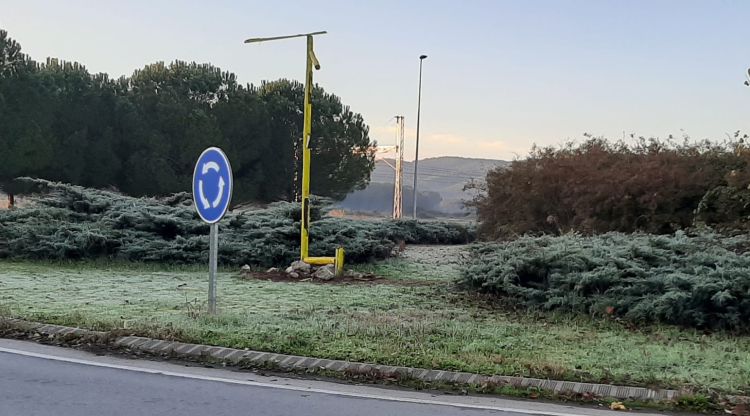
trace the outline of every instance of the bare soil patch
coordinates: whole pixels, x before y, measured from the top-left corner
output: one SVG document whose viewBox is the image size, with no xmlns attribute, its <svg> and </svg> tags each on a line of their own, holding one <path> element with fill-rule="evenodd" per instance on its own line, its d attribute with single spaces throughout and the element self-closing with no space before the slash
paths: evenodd
<svg viewBox="0 0 750 416">
<path fill-rule="evenodd" d="M 434 282 L 424 281 L 399 280 L 389 279 L 372 274 L 366 274 L 360 277 L 344 276 L 335 278 L 328 280 L 317 279 L 312 277 L 306 278 L 295 278 L 282 271 L 276 272 L 251 272 L 243 273 L 240 278 L 246 280 L 262 280 L 275 282 L 298 283 L 307 283 L 333 285 L 376 285 L 381 284 L 399 286 L 424 286 L 434 284 Z"/>
</svg>

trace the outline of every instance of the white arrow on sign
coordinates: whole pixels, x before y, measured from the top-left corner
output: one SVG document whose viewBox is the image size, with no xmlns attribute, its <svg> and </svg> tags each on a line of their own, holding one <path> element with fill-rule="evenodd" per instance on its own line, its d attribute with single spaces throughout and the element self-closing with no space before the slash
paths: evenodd
<svg viewBox="0 0 750 416">
<path fill-rule="evenodd" d="M 219 177 L 219 184 L 218 182 L 219 187 L 219 191 L 216 198 L 215 199 L 212 204 L 212 207 L 215 208 L 219 205 L 223 196 L 225 184 L 223 177 Z"/>
<path fill-rule="evenodd" d="M 217 196 L 213 202 L 209 202 L 208 198 L 206 198 L 203 188 L 203 180 L 201 179 L 198 184 L 199 188 L 199 197 L 204 209 L 208 209 L 210 207 L 216 208 L 219 204 L 223 196 L 225 185 L 226 185 L 223 177 L 219 177 L 219 191 Z M 220 169 L 219 165 L 215 161 L 210 161 L 203 164 L 202 169 L 202 174 L 206 174 L 209 170 L 213 170 L 218 173 Z"/>
<path fill-rule="evenodd" d="M 220 170 L 220 169 L 219 165 L 215 162 L 214 161 L 211 161 L 204 163 L 202 169 L 202 174 L 207 174 L 209 170 L 213 170 L 217 172 L 217 174 Z"/>
<path fill-rule="evenodd" d="M 199 197 L 203 206 L 204 209 L 209 209 L 210 205 L 209 201 L 205 196 L 203 188 L 203 183 L 202 179 L 198 181 L 199 193 Z"/>
</svg>

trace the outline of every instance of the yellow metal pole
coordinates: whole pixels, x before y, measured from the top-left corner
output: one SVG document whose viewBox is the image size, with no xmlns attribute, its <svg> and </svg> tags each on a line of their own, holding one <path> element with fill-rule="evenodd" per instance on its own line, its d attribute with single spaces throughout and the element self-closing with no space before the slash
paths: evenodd
<svg viewBox="0 0 750 416">
<path fill-rule="evenodd" d="M 302 192 L 300 254 L 300 259 L 304 262 L 315 265 L 323 265 L 334 264 L 337 276 L 343 273 L 344 257 L 345 253 L 343 248 L 339 247 L 335 253 L 335 257 L 309 257 L 310 200 L 310 184 L 311 150 L 310 145 L 312 125 L 312 105 L 313 69 L 320 69 L 320 65 L 315 55 L 313 47 L 313 36 L 328 33 L 323 31 L 304 34 L 246 39 L 244 43 L 255 43 L 301 37 L 305 36 L 307 40 L 306 57 L 306 76 L 304 90 L 304 116 L 302 140 L 302 156 L 303 160 L 302 173 Z"/>
<path fill-rule="evenodd" d="M 303 158 L 302 177 L 302 209 L 301 232 L 301 243 L 300 258 L 303 262 L 308 257 L 309 251 L 309 232 L 310 210 L 309 202 L 310 188 L 310 162 L 311 156 L 310 143 L 312 116 L 312 106 L 311 101 L 313 73 L 312 75 L 313 59 L 313 35 L 307 35 L 306 62 L 306 75 L 304 97 L 304 115 L 302 145 Z"/>
<path fill-rule="evenodd" d="M 335 258 L 334 267 L 336 277 L 341 277 L 344 272 L 344 263 L 345 251 L 343 247 L 338 247 L 335 251 Z"/>
</svg>

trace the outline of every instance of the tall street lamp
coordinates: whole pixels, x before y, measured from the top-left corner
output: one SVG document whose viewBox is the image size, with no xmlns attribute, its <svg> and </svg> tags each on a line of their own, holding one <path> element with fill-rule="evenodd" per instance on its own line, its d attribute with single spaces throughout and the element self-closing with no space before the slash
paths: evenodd
<svg viewBox="0 0 750 416">
<path fill-rule="evenodd" d="M 342 247 L 336 248 L 335 257 L 309 257 L 310 200 L 310 175 L 311 153 L 310 143 L 312 124 L 312 100 L 313 78 L 313 66 L 316 70 L 320 70 L 320 64 L 313 50 L 313 36 L 328 33 L 324 31 L 310 33 L 262 38 L 251 38 L 244 41 L 246 43 L 256 43 L 302 37 L 307 39 L 306 58 L 306 76 L 304 88 L 304 114 L 302 144 L 303 151 L 302 200 L 300 249 L 300 260 L 308 264 L 319 265 L 333 264 L 337 275 L 343 274 L 344 252 Z"/>
<path fill-rule="evenodd" d="M 420 62 L 419 71 L 418 106 L 417 118 L 416 135 L 416 145 L 414 167 L 414 174 L 413 197 L 413 217 L 416 221 L 417 217 L 417 179 L 418 159 L 420 127 L 421 98 L 422 74 L 422 67 L 423 61 L 428 55 L 420 55 L 419 58 Z"/>
</svg>

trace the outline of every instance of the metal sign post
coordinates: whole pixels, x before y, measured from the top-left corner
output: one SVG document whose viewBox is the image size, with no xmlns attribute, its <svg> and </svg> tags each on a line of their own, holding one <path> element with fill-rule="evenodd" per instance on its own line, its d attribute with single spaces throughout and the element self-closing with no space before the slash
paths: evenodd
<svg viewBox="0 0 750 416">
<path fill-rule="evenodd" d="M 208 305 L 208 311 L 211 315 L 216 313 L 216 282 L 218 242 L 218 223 L 210 224 L 209 247 L 209 282 Z"/>
<path fill-rule="evenodd" d="M 218 223 L 224 216 L 231 200 L 233 187 L 233 176 L 229 160 L 221 149 L 214 147 L 210 147 L 202 152 L 196 164 L 193 175 L 193 197 L 196 210 L 201 219 L 210 225 L 209 242 L 209 277 L 208 300 L 208 311 L 211 315 L 216 313 L 217 283 L 216 277 L 218 261 Z"/>
</svg>

